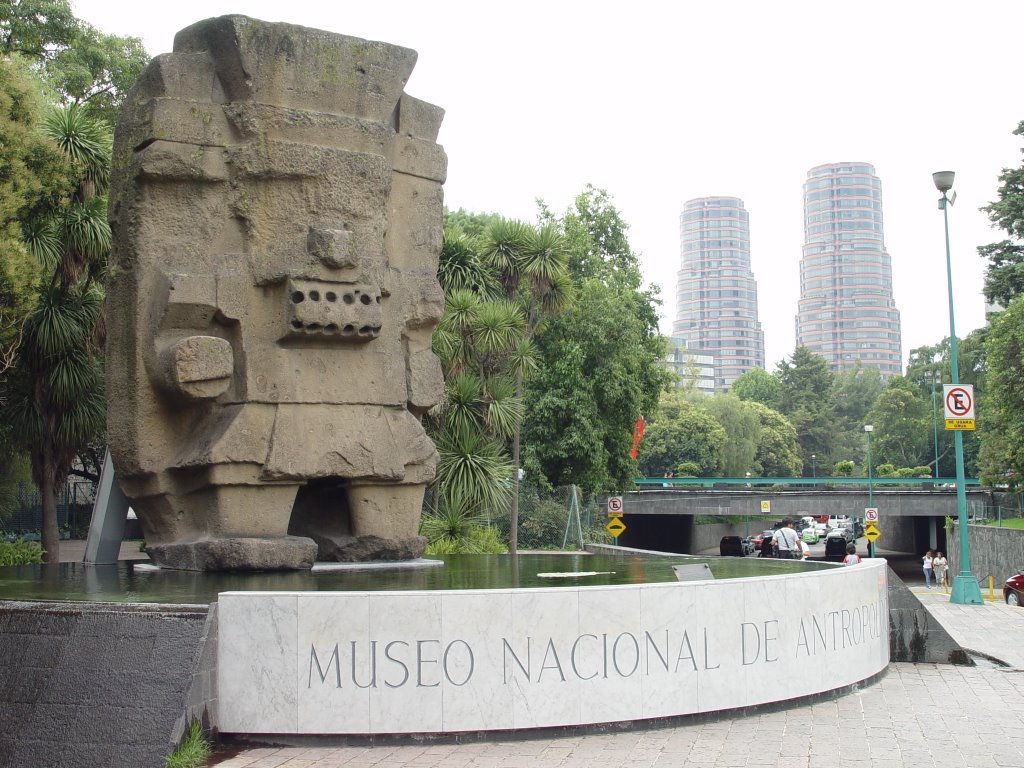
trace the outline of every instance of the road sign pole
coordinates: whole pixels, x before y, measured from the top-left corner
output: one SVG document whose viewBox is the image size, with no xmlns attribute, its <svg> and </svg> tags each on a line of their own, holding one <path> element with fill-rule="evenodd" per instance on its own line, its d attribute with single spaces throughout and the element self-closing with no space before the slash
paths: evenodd
<svg viewBox="0 0 1024 768">
<path fill-rule="evenodd" d="M 959 528 L 959 557 L 960 573 L 954 578 L 950 602 L 961 604 L 983 604 L 979 585 L 971 573 L 966 498 L 964 483 L 965 478 L 962 434 L 961 430 L 954 430 L 955 457 L 957 484 L 957 504 Z M 939 204 L 943 211 L 945 238 L 950 338 L 951 384 L 959 385 L 958 350 L 954 316 L 953 290 L 948 219 L 949 202 L 946 189 L 939 188 L 943 192 Z M 952 178 L 948 186 L 952 187 Z"/>
</svg>

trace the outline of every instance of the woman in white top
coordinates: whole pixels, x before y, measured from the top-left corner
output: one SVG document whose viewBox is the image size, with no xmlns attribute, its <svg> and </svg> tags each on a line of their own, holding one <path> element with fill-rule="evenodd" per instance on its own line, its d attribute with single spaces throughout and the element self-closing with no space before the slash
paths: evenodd
<svg viewBox="0 0 1024 768">
<path fill-rule="evenodd" d="M 923 563 L 923 570 L 927 588 L 931 588 L 931 584 L 933 572 L 933 568 L 934 554 L 932 550 L 928 550 L 922 559 Z"/>
<path fill-rule="evenodd" d="M 941 551 L 937 551 L 932 563 L 936 587 L 942 587 L 944 588 L 948 586 L 947 579 L 948 565 L 948 561 Z"/>
</svg>

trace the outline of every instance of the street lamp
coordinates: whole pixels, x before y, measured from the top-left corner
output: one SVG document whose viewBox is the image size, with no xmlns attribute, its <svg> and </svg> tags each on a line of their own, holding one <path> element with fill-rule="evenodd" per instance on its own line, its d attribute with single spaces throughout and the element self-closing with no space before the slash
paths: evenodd
<svg viewBox="0 0 1024 768">
<path fill-rule="evenodd" d="M 816 480 L 816 455 L 811 453 L 812 469 L 812 479 Z"/>
<path fill-rule="evenodd" d="M 960 573 L 954 577 L 950 601 L 959 604 L 983 604 L 979 584 L 971 573 L 968 530 L 962 431 L 954 429 L 958 521 L 959 525 L 959 555 Z M 933 180 L 936 187 L 942 194 L 938 204 L 944 215 L 948 296 L 948 308 L 950 328 L 950 341 L 951 385 L 959 385 L 957 340 L 954 317 L 953 290 L 948 220 L 948 210 L 953 201 L 946 195 L 953 187 L 955 173 L 951 171 L 933 172 Z"/>
<path fill-rule="evenodd" d="M 941 373 L 939 369 L 933 368 L 930 375 L 931 383 L 931 391 L 933 427 L 934 465 L 934 470 L 933 474 L 936 480 L 939 476 L 938 432 L 937 426 L 936 389 L 936 384 L 941 378 Z"/>
<path fill-rule="evenodd" d="M 868 507 L 873 508 L 872 468 L 871 455 L 871 435 L 873 431 L 873 425 L 864 425 L 867 441 L 867 458 L 866 462 L 867 466 L 868 490 Z M 868 547 L 868 553 L 870 558 L 874 558 L 874 544 L 869 538 Z"/>
</svg>

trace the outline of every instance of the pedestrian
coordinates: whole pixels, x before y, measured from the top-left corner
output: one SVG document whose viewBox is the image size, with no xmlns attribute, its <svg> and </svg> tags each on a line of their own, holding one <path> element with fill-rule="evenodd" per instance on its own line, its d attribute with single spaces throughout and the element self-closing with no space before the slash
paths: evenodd
<svg viewBox="0 0 1024 768">
<path fill-rule="evenodd" d="M 801 539 L 800 539 L 798 543 L 801 556 L 801 560 L 806 560 L 810 558 L 811 552 L 808 544 Z"/>
<path fill-rule="evenodd" d="M 859 564 L 861 561 L 861 557 L 856 552 L 856 545 L 852 542 L 847 545 L 846 550 L 847 553 L 843 560 L 843 565 L 850 565 Z"/>
<path fill-rule="evenodd" d="M 934 554 L 932 550 L 928 550 L 922 559 L 923 563 L 923 570 L 926 583 L 926 588 L 930 589 L 933 575 L 933 568 Z"/>
<path fill-rule="evenodd" d="M 948 571 L 948 561 L 941 551 L 937 551 L 932 563 L 936 586 L 944 589 L 948 587 L 947 575 Z"/>
<path fill-rule="evenodd" d="M 795 559 L 799 558 L 799 538 L 793 527 L 794 521 L 790 518 L 785 518 L 782 522 L 782 527 L 775 532 L 772 538 L 772 542 L 776 549 L 778 558 L 787 559 Z"/>
</svg>

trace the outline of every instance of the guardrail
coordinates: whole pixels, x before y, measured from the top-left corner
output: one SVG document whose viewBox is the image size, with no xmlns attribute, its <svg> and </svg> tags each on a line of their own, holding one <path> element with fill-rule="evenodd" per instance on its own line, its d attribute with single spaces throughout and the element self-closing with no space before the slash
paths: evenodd
<svg viewBox="0 0 1024 768">
<path fill-rule="evenodd" d="M 933 490 L 944 487 L 955 488 L 957 478 L 927 478 L 889 477 L 866 477 L 821 477 L 817 478 L 791 477 L 767 478 L 763 477 L 735 478 L 699 478 L 695 477 L 673 478 L 635 478 L 634 484 L 641 487 L 698 488 L 712 488 L 716 486 L 758 487 L 771 486 L 814 486 L 822 490 L 843 486 L 875 487 L 880 486 L 917 486 L 924 490 Z M 981 483 L 977 478 L 967 478 L 964 482 L 965 486 L 980 487 Z"/>
</svg>

